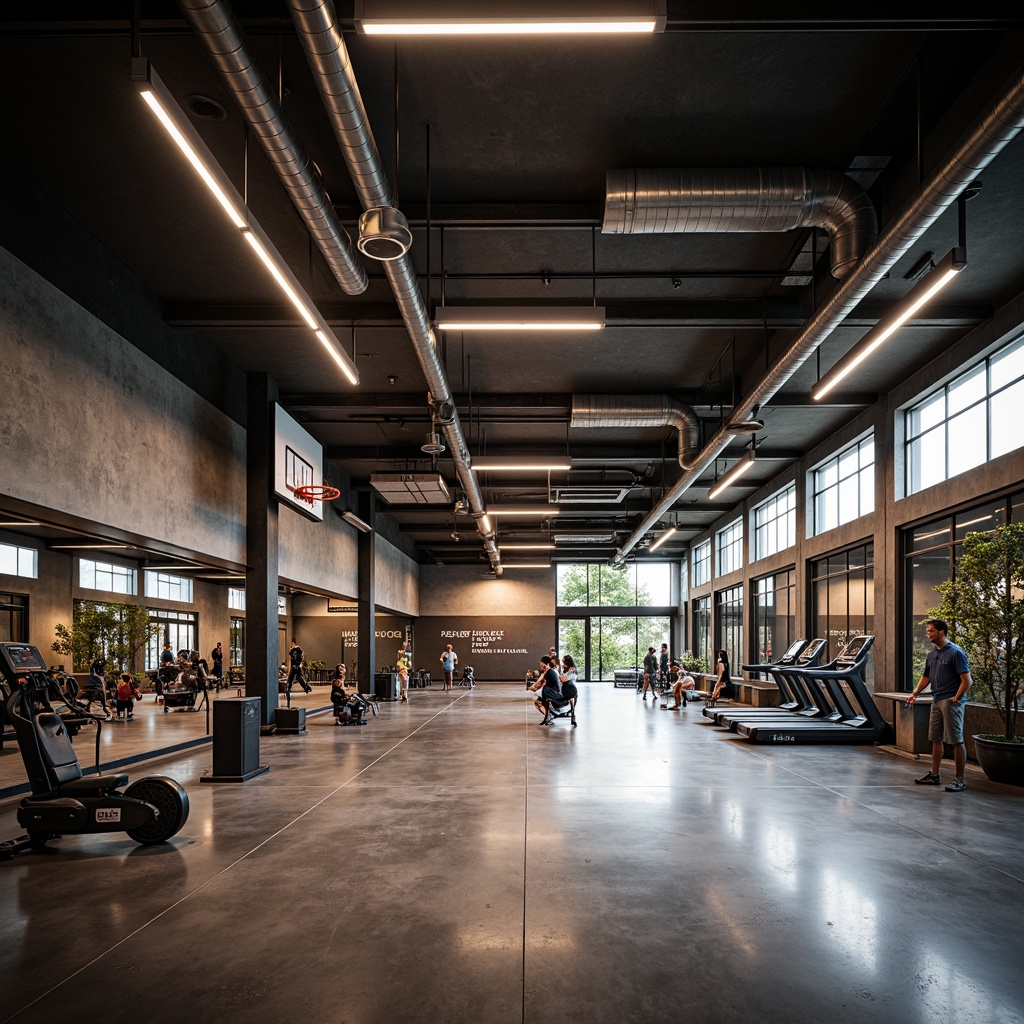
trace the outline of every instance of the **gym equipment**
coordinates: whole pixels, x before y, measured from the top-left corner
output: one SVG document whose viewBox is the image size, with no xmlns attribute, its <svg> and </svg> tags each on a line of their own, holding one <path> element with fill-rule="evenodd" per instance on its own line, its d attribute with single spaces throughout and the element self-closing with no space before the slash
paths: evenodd
<svg viewBox="0 0 1024 1024">
<path fill-rule="evenodd" d="M 177 833 L 187 820 L 190 805 L 186 791 L 174 780 L 161 776 L 146 777 L 130 785 L 126 774 L 84 776 L 62 716 L 55 712 L 50 702 L 53 684 L 38 648 L 27 644 L 4 642 L 0 644 L 0 668 L 11 689 L 5 708 L 15 732 L 33 794 L 19 802 L 17 820 L 27 834 L 0 844 L 0 859 L 7 859 L 26 849 L 41 850 L 49 840 L 68 834 L 86 834 L 124 831 L 135 841 L 145 846 L 165 841 Z M 97 750 L 104 716 L 80 713 L 97 724 Z"/>
<path fill-rule="evenodd" d="M 808 641 L 804 639 L 796 641 L 777 662 L 742 666 L 742 670 L 750 672 L 764 672 L 770 674 L 781 691 L 784 700 L 778 707 L 752 708 L 738 708 L 734 706 L 724 709 L 705 708 L 703 714 L 717 723 L 736 732 L 736 723 L 742 720 L 759 719 L 766 715 L 785 718 L 788 714 L 797 713 L 806 717 L 815 717 L 828 711 L 820 709 L 801 679 L 793 678 L 784 670 L 788 668 L 806 669 L 820 667 L 821 659 L 827 650 L 827 640 L 819 638 Z"/>
<path fill-rule="evenodd" d="M 788 720 L 771 718 L 767 720 L 752 718 L 737 723 L 735 730 L 752 742 L 783 743 L 866 743 L 885 742 L 891 735 L 891 728 L 879 711 L 864 682 L 874 640 L 872 635 L 858 635 L 848 641 L 833 663 L 823 668 L 779 670 L 788 678 L 801 682 L 810 689 L 814 705 L 827 713 L 815 719 L 791 712 Z"/>
</svg>

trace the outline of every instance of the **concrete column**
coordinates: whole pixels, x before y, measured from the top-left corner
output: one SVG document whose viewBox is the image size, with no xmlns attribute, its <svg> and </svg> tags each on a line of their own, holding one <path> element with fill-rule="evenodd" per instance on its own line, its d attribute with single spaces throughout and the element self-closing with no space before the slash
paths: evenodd
<svg viewBox="0 0 1024 1024">
<path fill-rule="evenodd" d="M 261 725 L 266 726 L 274 721 L 278 702 L 278 559 L 279 549 L 277 500 L 273 498 L 273 463 L 274 441 L 273 406 L 278 396 L 278 385 L 268 374 L 250 372 L 247 377 L 246 585 L 246 629 L 245 654 L 246 696 L 261 698 Z"/>
<path fill-rule="evenodd" d="M 358 536 L 358 584 L 357 623 L 358 661 L 357 684 L 360 693 L 373 693 L 374 673 L 376 669 L 375 622 L 375 528 L 368 533 L 360 532 Z M 375 527 L 376 499 L 372 493 L 360 494 L 358 516 L 371 527 Z"/>
</svg>

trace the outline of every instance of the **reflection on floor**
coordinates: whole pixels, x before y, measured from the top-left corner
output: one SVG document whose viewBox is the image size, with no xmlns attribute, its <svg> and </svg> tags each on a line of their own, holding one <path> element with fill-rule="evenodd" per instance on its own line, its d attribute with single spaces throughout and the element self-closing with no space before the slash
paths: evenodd
<svg viewBox="0 0 1024 1024">
<path fill-rule="evenodd" d="M 190 792 L 191 816 L 180 834 L 165 847 L 141 848 L 120 835 L 69 837 L 52 844 L 56 852 L 0 863 L 0 1019 L 29 1024 L 79 1021 L 304 1021 L 336 1024 L 622 1022 L 1007 1022 L 1024 1020 L 1024 981 L 1019 966 L 1024 791 L 989 783 L 972 771 L 964 794 L 912 784 L 927 766 L 874 748 L 752 746 L 716 728 L 694 707 L 670 714 L 611 684 L 583 684 L 576 730 L 565 719 L 544 728 L 521 683 L 414 692 L 408 704 L 386 704 L 366 728 L 336 728 L 330 715 L 310 717 L 306 734 L 263 738 L 259 756 L 272 770 L 244 784 L 199 785 L 212 763 L 208 744 L 129 772 L 133 779 L 158 772 L 177 778 Z M 0 838 L 16 834 L 15 800 L 0 802 Z"/>
</svg>

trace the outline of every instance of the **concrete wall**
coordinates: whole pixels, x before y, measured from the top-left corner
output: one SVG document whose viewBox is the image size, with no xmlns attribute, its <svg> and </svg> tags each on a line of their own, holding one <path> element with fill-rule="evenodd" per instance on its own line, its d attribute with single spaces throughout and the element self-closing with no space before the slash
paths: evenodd
<svg viewBox="0 0 1024 1024">
<path fill-rule="evenodd" d="M 128 537 L 151 538 L 181 550 L 244 563 L 245 431 L 7 251 L 0 248 L 0 349 L 4 354 L 5 394 L 18 397 L 16 405 L 5 398 L 0 439 L 0 492 L 84 522 L 102 523 Z"/>
<path fill-rule="evenodd" d="M 503 616 L 526 615 L 546 615 L 552 618 L 552 636 L 554 628 L 556 574 L 554 569 L 507 570 L 498 579 L 484 579 L 485 565 L 475 566 L 421 566 L 419 575 L 420 585 L 420 614 L 424 616 L 493 615 Z"/>
</svg>

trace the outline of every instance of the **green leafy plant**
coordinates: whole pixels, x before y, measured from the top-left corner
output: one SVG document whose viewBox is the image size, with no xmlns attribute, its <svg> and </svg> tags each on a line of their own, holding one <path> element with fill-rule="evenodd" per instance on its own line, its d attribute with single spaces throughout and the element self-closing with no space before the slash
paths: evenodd
<svg viewBox="0 0 1024 1024">
<path fill-rule="evenodd" d="M 707 663 L 704 657 L 695 654 L 689 651 L 685 651 L 679 660 L 682 668 L 686 671 L 692 673 L 707 673 Z"/>
<path fill-rule="evenodd" d="M 325 667 L 325 663 L 320 660 L 312 660 L 307 663 L 307 667 L 311 670 L 323 670 Z"/>
<path fill-rule="evenodd" d="M 101 605 L 91 601 L 82 601 L 75 604 L 71 626 L 58 623 L 55 627 L 56 641 L 50 646 L 54 652 L 71 657 L 76 671 L 86 671 L 96 657 L 105 656 L 108 661 L 108 671 L 134 670 L 138 654 L 160 630 L 159 624 L 153 622 L 147 609 L 138 605 L 116 602 Z"/>
<path fill-rule="evenodd" d="M 974 684 L 983 688 L 1003 720 L 1004 735 L 989 738 L 1011 742 L 1024 742 L 1016 733 L 1016 718 L 1021 688 L 1024 683 L 1024 523 L 1003 524 L 990 533 L 969 533 L 964 540 L 963 551 L 956 565 L 953 579 L 936 587 L 943 601 L 930 615 L 949 622 L 951 637 L 967 654 Z"/>
</svg>

